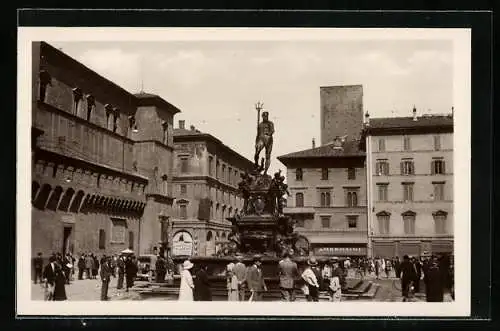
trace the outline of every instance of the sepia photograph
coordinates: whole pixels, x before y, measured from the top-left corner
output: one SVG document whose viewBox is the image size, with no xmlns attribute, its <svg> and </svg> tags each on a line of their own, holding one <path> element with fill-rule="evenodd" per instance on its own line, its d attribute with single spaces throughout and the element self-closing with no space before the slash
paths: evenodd
<svg viewBox="0 0 500 331">
<path fill-rule="evenodd" d="M 463 29 L 251 29 L 33 28 L 19 28 L 19 74 L 18 137 L 25 142 L 18 145 L 18 159 L 25 160 L 18 170 L 17 271 L 17 311 L 29 314 L 81 314 L 228 315 L 261 314 L 278 315 L 362 316 L 379 315 L 457 316 L 469 314 L 470 284 L 470 30 Z"/>
</svg>

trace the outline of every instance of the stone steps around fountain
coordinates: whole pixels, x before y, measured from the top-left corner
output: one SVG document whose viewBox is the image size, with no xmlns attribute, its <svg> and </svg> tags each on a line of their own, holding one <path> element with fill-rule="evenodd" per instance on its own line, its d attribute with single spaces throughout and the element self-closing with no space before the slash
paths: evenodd
<svg viewBox="0 0 500 331">
<path fill-rule="evenodd" d="M 376 296 L 379 286 L 371 281 L 361 280 L 351 280 L 351 283 L 354 288 L 350 288 L 344 293 L 342 295 L 343 300 L 372 299 Z M 150 284 L 146 283 L 134 287 L 134 290 L 141 295 L 150 297 L 153 296 L 167 296 L 174 299 L 178 296 L 179 288 L 173 284 L 161 283 L 154 283 Z M 214 301 L 224 300 L 227 296 L 227 291 L 225 286 L 212 286 L 212 296 L 214 297 Z M 281 296 L 279 289 L 269 289 L 264 295 L 264 300 L 267 301 L 271 300 L 278 301 Z M 299 288 L 295 290 L 297 301 L 306 301 L 305 297 Z M 327 292 L 322 291 L 320 295 L 320 301 L 328 301 L 329 297 Z"/>
</svg>

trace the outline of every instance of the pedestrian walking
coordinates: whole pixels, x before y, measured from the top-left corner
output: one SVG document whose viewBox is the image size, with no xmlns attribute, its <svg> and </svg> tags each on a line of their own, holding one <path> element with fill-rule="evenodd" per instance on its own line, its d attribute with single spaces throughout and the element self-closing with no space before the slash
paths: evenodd
<svg viewBox="0 0 500 331">
<path fill-rule="evenodd" d="M 135 278 L 137 274 L 138 269 L 137 264 L 132 256 L 128 256 L 125 264 L 125 268 L 126 288 L 127 293 L 132 286 L 133 288 Z"/>
<path fill-rule="evenodd" d="M 340 267 L 338 258 L 333 257 L 329 259 L 331 270 L 331 272 L 329 280 L 328 293 L 329 291 L 330 301 L 337 302 L 341 301 L 342 293 L 342 285 L 344 276 L 344 272 Z"/>
<path fill-rule="evenodd" d="M 123 255 L 122 257 L 121 255 L 118 259 L 117 263 L 118 275 L 117 289 L 122 289 L 123 287 L 124 278 L 125 272 L 125 263 Z"/>
<path fill-rule="evenodd" d="M 83 275 L 85 268 L 85 258 L 83 254 L 79 257 L 77 264 L 78 270 L 78 280 L 82 280 L 83 279 Z"/>
<path fill-rule="evenodd" d="M 43 271 L 43 275 L 42 276 L 44 284 L 44 299 L 45 301 L 49 301 L 53 300 L 54 291 L 56 274 L 56 257 L 52 255 L 49 259 L 49 262 L 45 267 Z"/>
<path fill-rule="evenodd" d="M 312 268 L 317 266 L 317 262 L 315 257 L 311 256 L 307 262 L 307 266 L 308 265 L 301 275 L 301 277 L 305 282 L 303 289 L 304 294 L 306 295 L 307 301 L 319 301 L 319 289 L 320 287 L 318 279 L 317 274 Z"/>
<path fill-rule="evenodd" d="M 237 260 L 233 268 L 233 272 L 237 279 L 238 283 L 238 295 L 239 301 L 245 301 L 246 286 L 247 268 L 245 264 L 243 262 L 243 256 L 238 254 L 236 258 Z"/>
<path fill-rule="evenodd" d="M 263 292 L 267 291 L 267 287 L 264 280 L 263 274 L 261 269 L 262 259 L 261 255 L 255 255 L 253 259 L 253 265 L 248 268 L 247 275 L 247 284 L 250 291 L 250 297 L 249 301 L 262 301 L 263 296 Z"/>
<path fill-rule="evenodd" d="M 444 292 L 444 276 L 442 272 L 439 267 L 438 259 L 434 257 L 427 271 L 425 276 L 427 278 L 426 285 L 426 302 L 443 302 Z"/>
<path fill-rule="evenodd" d="M 43 260 L 42 253 L 40 252 L 36 255 L 38 256 L 34 258 L 34 269 L 35 273 L 34 284 L 38 284 L 37 283 L 39 280 L 41 284 L 43 280 Z"/>
<path fill-rule="evenodd" d="M 194 301 L 193 291 L 194 285 L 190 269 L 192 269 L 193 265 L 189 260 L 185 260 L 182 266 L 181 278 L 178 301 Z"/>
<path fill-rule="evenodd" d="M 207 265 L 200 265 L 199 269 L 195 275 L 194 282 L 194 301 L 212 301 L 212 295 L 207 270 Z"/>
<path fill-rule="evenodd" d="M 92 277 L 93 279 L 97 279 L 97 277 L 99 269 L 99 261 L 96 255 L 93 255 L 92 258 L 93 258 L 92 263 Z"/>
<path fill-rule="evenodd" d="M 416 277 L 416 272 L 414 264 L 410 260 L 409 256 L 406 255 L 403 257 L 403 261 L 400 266 L 401 278 L 401 286 L 403 301 L 408 301 L 411 291 L 410 287 L 413 283 Z"/>
<path fill-rule="evenodd" d="M 112 270 L 109 259 L 105 258 L 101 260 L 101 265 L 100 276 L 102 284 L 101 289 L 101 301 L 105 301 L 109 300 L 108 293 L 109 286 L 110 280 L 112 274 Z"/>
<path fill-rule="evenodd" d="M 63 270 L 61 263 L 57 261 L 57 258 L 56 261 L 53 266 L 54 268 L 54 283 L 52 299 L 54 301 L 62 301 L 67 300 L 66 292 L 65 290 L 66 280 L 66 276 Z"/>
<path fill-rule="evenodd" d="M 295 281 L 299 276 L 297 264 L 296 262 L 292 261 L 290 257 L 294 252 L 291 251 L 285 251 L 284 255 L 284 259 L 280 261 L 278 267 L 278 272 L 280 281 L 281 301 L 295 301 L 295 290 L 294 292 Z"/>
<path fill-rule="evenodd" d="M 228 301 L 239 301 L 239 288 L 238 279 L 234 272 L 233 272 L 235 265 L 235 264 L 231 262 L 227 265 L 226 272 L 227 285 L 228 295 Z"/>
<path fill-rule="evenodd" d="M 85 259 L 85 264 L 86 278 L 88 279 L 92 279 L 92 275 L 93 259 L 90 253 L 87 253 Z"/>
</svg>

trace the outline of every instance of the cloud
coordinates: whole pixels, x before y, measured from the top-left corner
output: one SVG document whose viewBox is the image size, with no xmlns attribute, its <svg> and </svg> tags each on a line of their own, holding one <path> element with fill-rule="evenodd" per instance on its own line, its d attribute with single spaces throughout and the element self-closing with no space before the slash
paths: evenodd
<svg viewBox="0 0 500 331">
<path fill-rule="evenodd" d="M 78 60 L 103 76 L 128 89 L 136 90 L 138 85 L 141 74 L 141 58 L 139 53 L 126 52 L 119 49 L 90 49 L 85 51 L 78 56 Z"/>
</svg>

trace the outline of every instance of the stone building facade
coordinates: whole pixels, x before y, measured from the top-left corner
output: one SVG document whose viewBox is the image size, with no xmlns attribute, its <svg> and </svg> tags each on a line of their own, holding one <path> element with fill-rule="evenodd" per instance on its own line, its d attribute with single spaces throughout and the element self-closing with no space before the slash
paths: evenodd
<svg viewBox="0 0 500 331">
<path fill-rule="evenodd" d="M 320 87 L 320 101 L 321 145 L 331 143 L 338 135 L 339 137 L 348 136 L 346 138 L 351 141 L 359 139 L 362 130 L 363 120 L 363 89 L 362 85 L 344 85 L 340 86 L 330 86 Z"/>
<path fill-rule="evenodd" d="M 277 157 L 287 168 L 287 181 L 290 193 L 285 210 L 285 214 L 291 216 L 296 222 L 296 231 L 306 237 L 309 242 L 311 253 L 317 256 L 366 256 L 368 239 L 366 177 L 364 152 L 360 150 L 358 141 L 343 141 L 337 138 L 332 143 L 318 147 Z"/>
<path fill-rule="evenodd" d="M 218 139 L 210 134 L 201 132 L 193 126 L 186 130 L 184 121 L 179 121 L 179 127 L 174 130 L 174 138 L 175 152 L 174 163 L 175 175 L 173 181 L 173 188 L 176 199 L 174 203 L 174 218 L 172 226 L 172 256 L 184 255 L 211 256 L 217 254 L 222 244 L 226 242 L 231 231 L 231 223 L 225 219 L 240 212 L 244 201 L 237 191 L 241 173 L 253 170 L 253 163 L 224 144 Z"/>
<path fill-rule="evenodd" d="M 142 93 L 134 95 L 101 76 L 59 50 L 44 42 L 37 42 L 33 44 L 32 127 L 32 255 L 41 252 L 45 257 L 54 252 L 114 254 L 128 247 L 139 253 L 150 253 L 153 247 L 165 242 L 166 236 L 162 234 L 162 223 L 172 214 L 173 144 L 173 117 L 180 110 L 158 96 Z"/>
<path fill-rule="evenodd" d="M 385 257 L 409 255 L 419 255 L 425 251 L 433 253 L 453 253 L 453 115 L 436 116 L 438 115 L 417 116 L 415 108 L 411 117 L 388 118 L 375 118 L 371 119 L 367 116 L 363 135 L 366 143 L 368 192 L 368 222 L 370 233 L 371 255 Z"/>
</svg>

